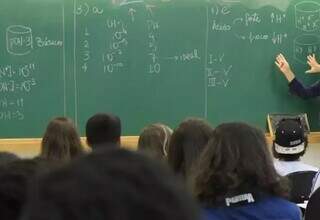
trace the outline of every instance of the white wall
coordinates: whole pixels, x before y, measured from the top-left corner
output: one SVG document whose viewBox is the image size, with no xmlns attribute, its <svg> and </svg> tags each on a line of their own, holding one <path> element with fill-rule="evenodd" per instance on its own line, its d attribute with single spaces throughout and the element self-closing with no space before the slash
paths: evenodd
<svg viewBox="0 0 320 220">
<path fill-rule="evenodd" d="M 316 143 L 318 144 L 309 144 L 308 148 L 305 155 L 302 157 L 302 161 L 304 161 L 306 163 L 316 166 L 320 168 L 320 143 Z"/>
</svg>

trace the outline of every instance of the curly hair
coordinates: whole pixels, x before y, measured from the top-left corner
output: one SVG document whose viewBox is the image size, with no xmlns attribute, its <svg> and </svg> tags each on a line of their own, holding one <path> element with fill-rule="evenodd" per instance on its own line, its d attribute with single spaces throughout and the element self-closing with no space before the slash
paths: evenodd
<svg viewBox="0 0 320 220">
<path fill-rule="evenodd" d="M 265 137 L 262 131 L 245 123 L 225 123 L 217 127 L 213 132 L 207 146 L 201 155 L 192 179 L 193 193 L 199 201 L 205 204 L 214 204 L 219 200 L 223 198 L 227 195 L 252 191 L 252 190 L 272 195 L 283 197 L 288 197 L 288 185 L 286 179 L 279 176 L 275 170 L 267 145 Z"/>
</svg>

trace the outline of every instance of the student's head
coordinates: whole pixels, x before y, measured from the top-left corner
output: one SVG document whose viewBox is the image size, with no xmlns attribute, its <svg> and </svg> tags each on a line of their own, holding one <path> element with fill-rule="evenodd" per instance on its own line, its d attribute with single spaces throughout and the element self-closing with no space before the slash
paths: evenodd
<svg viewBox="0 0 320 220">
<path fill-rule="evenodd" d="M 94 148 L 107 144 L 120 144 L 121 130 L 121 122 L 119 118 L 119 117 L 109 113 L 98 113 L 93 116 L 87 121 L 86 128 L 86 133 L 87 141 L 88 145 L 92 148 Z"/>
<path fill-rule="evenodd" d="M 169 146 L 168 157 L 168 162 L 171 167 L 175 173 L 186 177 L 189 176 L 193 163 L 197 160 L 200 154 L 206 145 L 209 139 L 210 135 L 212 131 L 212 127 L 204 120 L 196 118 L 188 118 L 181 123 L 173 132 Z"/>
<path fill-rule="evenodd" d="M 308 145 L 308 141 L 307 136 L 304 135 L 304 130 L 300 121 L 301 120 L 289 119 L 285 119 L 280 121 L 276 129 L 275 135 L 275 139 L 273 143 L 272 149 L 274 157 L 286 161 L 292 161 L 299 160 L 299 158 L 305 154 L 306 149 Z"/>
<path fill-rule="evenodd" d="M 73 123 L 70 119 L 63 117 L 58 117 L 49 122 L 46 130 L 42 140 L 41 149 L 41 157 L 45 159 L 52 160 L 68 161 L 72 158 L 76 157 L 83 154 L 83 149 L 81 143 L 80 138 L 75 127 Z"/>
<path fill-rule="evenodd" d="M 19 160 L 19 157 L 16 155 L 12 153 L 8 152 L 0 152 L 0 166 L 1 166 L 14 161 Z"/>
<path fill-rule="evenodd" d="M 222 124 L 215 128 L 208 144 L 206 148 L 201 155 L 194 177 L 194 194 L 201 202 L 212 204 L 227 196 L 238 195 L 242 193 L 247 193 L 255 191 L 278 196 L 287 196 L 286 184 L 282 182 L 281 177 L 276 173 L 266 142 L 265 137 L 262 131 L 249 125 L 242 123 L 228 123 Z"/>
<path fill-rule="evenodd" d="M 115 148 L 102 151 L 98 150 L 89 155 L 74 162 L 63 168 L 42 176 L 38 178 L 38 181 L 32 189 L 27 207 L 22 218 L 24 220 L 40 220 L 44 219 L 53 220 L 123 220 L 138 219 L 167 220 L 171 219 L 180 220 L 194 220 L 198 219 L 198 211 L 194 202 L 168 170 L 161 166 L 157 162 L 147 158 L 134 152 L 130 152 L 122 149 Z"/>
<path fill-rule="evenodd" d="M 25 159 L 19 160 L 0 166 L 0 220 L 18 220 L 20 216 L 22 209 L 26 202 L 27 195 L 27 191 L 29 183 L 38 171 L 47 171 L 49 169 L 44 161 L 38 160 Z"/>
<path fill-rule="evenodd" d="M 158 123 L 156 124 L 152 124 L 144 128 L 142 132 L 139 137 L 138 144 L 138 150 L 140 150 L 155 158 L 162 159 L 166 158 L 169 144 L 172 133 L 172 130 L 167 126 L 163 124 Z"/>
</svg>

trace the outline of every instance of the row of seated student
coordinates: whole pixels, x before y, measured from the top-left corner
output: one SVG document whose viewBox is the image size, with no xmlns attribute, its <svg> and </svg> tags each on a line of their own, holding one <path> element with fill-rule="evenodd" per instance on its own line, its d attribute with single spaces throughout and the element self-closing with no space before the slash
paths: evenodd
<svg viewBox="0 0 320 220">
<path fill-rule="evenodd" d="M 272 146 L 272 150 L 273 154 L 276 159 L 274 164 L 277 171 L 280 175 L 288 177 L 291 183 L 291 187 L 290 200 L 298 203 L 302 203 L 308 199 L 312 189 L 312 185 L 316 186 L 313 182 L 317 179 L 315 177 L 318 170 L 318 168 L 308 164 L 302 162 L 300 159 L 305 153 L 308 146 L 308 139 L 301 124 L 300 120 L 284 120 L 280 121 L 275 133 L 275 139 Z"/>
<path fill-rule="evenodd" d="M 138 149 L 143 151 L 157 158 L 168 158 L 168 162 L 175 173 L 185 176 L 190 167 L 195 157 L 196 159 L 206 144 L 209 138 L 211 130 L 211 126 L 203 120 L 197 119 L 188 119 L 181 123 L 175 131 L 171 141 L 169 141 L 172 147 L 168 146 L 167 140 L 171 138 L 171 129 L 164 125 L 160 124 L 155 124 L 145 127 L 140 135 Z M 308 199 L 312 187 L 312 183 L 318 168 L 308 164 L 303 163 L 300 159 L 305 153 L 308 146 L 308 140 L 301 125 L 300 120 L 281 120 L 275 132 L 275 139 L 272 146 L 272 151 L 275 158 L 274 165 L 277 172 L 282 176 L 286 176 L 295 183 L 290 185 L 292 189 L 290 197 L 290 200 L 298 203 Z M 320 184 L 319 178 L 314 185 L 314 190 L 318 188 L 317 184 Z M 170 149 L 171 151 L 168 156 L 165 149 Z M 296 195 L 292 191 L 296 191 Z"/>
<path fill-rule="evenodd" d="M 144 128 L 139 139 L 138 152 L 133 152 L 120 149 L 121 122 L 118 116 L 101 113 L 93 116 L 87 121 L 86 128 L 87 142 L 94 152 L 85 154 L 74 124 L 68 118 L 56 118 L 50 122 L 43 138 L 40 156 L 34 159 L 20 160 L 16 158 L 0 166 L 0 219 L 43 220 L 65 220 L 140 219 L 179 219 L 190 220 L 205 219 L 209 220 L 222 219 L 284 219 L 297 220 L 302 218 L 299 208 L 287 200 L 289 196 L 288 180 L 277 172 L 262 131 L 245 123 L 225 123 L 214 128 L 204 120 L 193 118 L 186 119 L 173 131 L 167 126 L 157 123 Z M 302 143 L 304 152 L 307 144 L 304 138 L 300 140 L 290 140 L 288 146 L 278 138 L 273 146 L 275 152 L 283 153 L 286 147 L 291 148 L 296 154 Z M 279 125 L 278 133 L 285 134 L 298 133 L 297 128 L 283 128 Z"/>
</svg>

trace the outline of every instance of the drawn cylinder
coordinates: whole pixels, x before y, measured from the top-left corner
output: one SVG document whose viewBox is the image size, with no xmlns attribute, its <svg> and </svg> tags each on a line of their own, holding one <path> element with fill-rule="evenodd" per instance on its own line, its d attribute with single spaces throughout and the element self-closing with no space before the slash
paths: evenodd
<svg viewBox="0 0 320 220">
<path fill-rule="evenodd" d="M 296 27 L 301 30 L 304 31 L 309 32 L 317 30 L 320 28 L 320 4 L 316 2 L 310 1 L 306 1 L 308 2 L 302 2 L 295 5 L 295 19 Z"/>
<path fill-rule="evenodd" d="M 298 37 L 294 40 L 294 55 L 295 59 L 302 63 L 306 63 L 306 57 L 311 54 L 319 54 L 320 50 L 320 40 L 319 36 L 311 34 L 306 34 Z"/>
<path fill-rule="evenodd" d="M 6 32 L 7 50 L 10 54 L 17 55 L 24 55 L 28 54 L 32 51 L 33 47 L 32 31 L 31 28 L 25 26 L 19 25 L 15 25 L 7 28 Z"/>
</svg>

